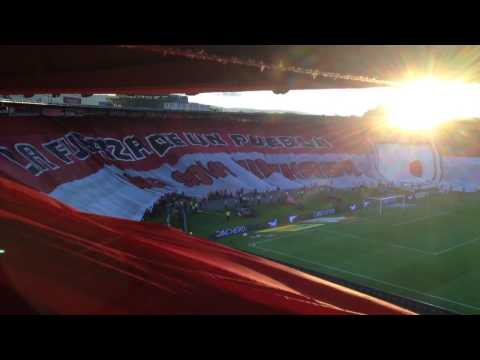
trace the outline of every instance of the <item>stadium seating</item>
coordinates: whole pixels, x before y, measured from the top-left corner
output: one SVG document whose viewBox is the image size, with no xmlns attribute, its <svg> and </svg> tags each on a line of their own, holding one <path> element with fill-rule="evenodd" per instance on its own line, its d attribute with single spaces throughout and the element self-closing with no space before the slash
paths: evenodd
<svg viewBox="0 0 480 360">
<path fill-rule="evenodd" d="M 48 116 L 2 118 L 6 130 L 0 134 L 0 175 L 41 191 L 80 210 L 91 213 L 140 221 L 147 209 L 166 193 L 176 192 L 201 198 L 212 192 L 220 190 L 268 191 L 278 189 L 294 189 L 313 184 L 347 188 L 361 184 L 370 185 L 386 179 L 397 183 L 430 184 L 440 181 L 473 191 L 480 186 L 476 157 L 458 157 L 433 146 L 427 140 L 415 144 L 392 140 L 388 143 L 371 135 L 368 128 L 361 124 L 323 125 L 312 120 L 297 119 L 293 122 L 280 116 L 263 119 L 265 126 L 258 127 L 255 122 L 242 121 L 242 115 L 230 115 L 226 120 L 223 114 L 197 115 L 171 114 L 156 118 L 141 119 L 106 117 L 53 118 Z M 32 130 L 27 134 L 21 131 L 26 128 Z"/>
</svg>

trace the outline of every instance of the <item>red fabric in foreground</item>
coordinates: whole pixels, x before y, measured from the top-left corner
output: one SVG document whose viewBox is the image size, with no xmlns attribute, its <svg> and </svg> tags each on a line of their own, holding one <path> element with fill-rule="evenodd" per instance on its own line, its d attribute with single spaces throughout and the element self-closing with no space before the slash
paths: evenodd
<svg viewBox="0 0 480 360">
<path fill-rule="evenodd" d="M 0 297 L 0 313 L 109 314 L 375 314 L 408 314 L 409 312 L 398 307 L 264 259 L 184 234 L 161 225 L 141 223 L 81 213 L 43 194 L 6 179 L 0 179 L 0 247 L 6 251 L 0 255 L 0 291 L 7 296 Z"/>
</svg>

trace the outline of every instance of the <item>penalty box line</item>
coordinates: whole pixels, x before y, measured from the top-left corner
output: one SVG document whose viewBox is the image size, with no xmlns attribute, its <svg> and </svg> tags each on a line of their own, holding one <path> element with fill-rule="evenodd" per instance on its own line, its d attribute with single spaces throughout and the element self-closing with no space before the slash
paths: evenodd
<svg viewBox="0 0 480 360">
<path fill-rule="evenodd" d="M 449 252 L 460 247 L 480 241 L 480 235 L 472 240 L 467 241 L 437 252 L 429 252 L 421 250 L 417 248 L 404 246 L 397 244 L 387 244 L 393 247 L 403 249 L 416 252 L 424 255 L 433 256 L 438 256 Z M 361 241 L 365 241 L 364 239 L 356 235 L 347 233 L 339 232 L 322 227 L 319 227 L 303 230 L 299 232 L 303 233 L 310 232 L 316 230 L 340 236 L 347 237 L 357 240 Z M 255 247 L 260 244 L 266 243 L 295 235 L 296 234 L 285 234 L 285 235 L 263 240 L 258 241 L 254 241 Z"/>
<path fill-rule="evenodd" d="M 455 211 L 450 211 L 448 212 L 444 212 L 437 214 L 422 217 L 413 219 L 408 221 L 403 222 L 394 224 L 391 226 L 399 226 L 414 223 L 419 222 L 433 218 L 443 216 L 449 215 Z"/>
<path fill-rule="evenodd" d="M 434 256 L 438 256 L 460 247 L 480 241 L 480 236 L 479 236 L 471 240 L 461 243 L 440 251 L 436 252 L 429 252 L 425 251 L 415 248 L 404 246 L 397 244 L 388 244 L 390 246 L 403 249 L 417 252 L 425 255 Z M 346 233 L 337 232 L 335 231 L 322 228 L 321 231 L 327 232 L 338 235 L 343 236 L 349 237 L 357 240 L 366 241 L 362 238 L 352 234 Z"/>
<path fill-rule="evenodd" d="M 435 253 L 423 251 L 419 249 L 415 248 L 408 247 L 395 244 L 391 244 L 392 247 L 394 247 L 408 250 L 417 252 L 423 254 L 427 255 L 436 256 L 437 254 Z"/>
<path fill-rule="evenodd" d="M 258 241 L 254 241 L 255 246 L 259 244 L 261 244 L 284 238 L 293 236 L 299 233 L 305 234 L 304 233 L 313 231 L 317 230 L 329 233 L 346 237 L 349 237 L 358 240 L 363 240 L 363 239 L 359 237 L 352 234 L 338 232 L 336 231 L 326 229 L 322 226 L 318 226 L 313 228 L 297 231 L 299 232 L 292 233 L 287 234 Z M 248 246 L 252 246 L 251 244 Z"/>
<path fill-rule="evenodd" d="M 480 241 L 480 236 L 479 236 L 471 240 L 458 244 L 446 249 L 442 250 L 438 252 L 429 252 L 421 250 L 416 248 L 408 247 L 396 244 L 389 244 L 390 246 L 417 252 L 425 255 L 436 256 L 441 255 L 457 248 L 473 243 Z M 353 234 L 337 232 L 335 231 L 322 228 L 321 231 L 327 232 L 338 235 L 343 236 L 349 237 L 358 240 L 363 241 L 365 240 Z"/>
<path fill-rule="evenodd" d="M 469 241 L 465 242 L 459 244 L 446 249 L 439 252 L 434 253 L 435 257 L 436 256 L 443 254 L 460 247 L 477 242 L 480 240 L 480 236 L 477 236 L 477 237 Z"/>
<path fill-rule="evenodd" d="M 258 241 L 255 241 L 254 239 L 254 244 L 257 245 L 257 244 L 261 244 L 284 238 L 289 237 L 296 234 L 285 234 L 275 237 L 273 237 L 271 238 Z M 302 230 L 294 233 L 303 233 L 301 234 L 315 230 L 318 230 L 319 227 Z M 252 246 L 251 244 L 250 246 Z"/>
<path fill-rule="evenodd" d="M 422 296 L 428 297 L 446 302 L 453 304 L 459 305 L 464 307 L 476 310 L 480 310 L 480 308 L 452 300 L 437 296 L 425 293 L 412 289 L 398 285 L 385 281 L 377 279 L 364 275 L 356 273 L 343 269 L 332 266 L 319 263 L 300 258 L 293 255 L 270 249 L 262 247 L 257 247 L 261 250 L 298 260 L 302 262 L 311 264 L 329 269 L 348 274 L 355 276 L 359 278 L 363 278 L 372 281 L 386 285 L 399 289 L 405 290 Z"/>
<path fill-rule="evenodd" d="M 318 227 L 318 228 L 304 230 L 302 233 L 308 232 L 314 230 L 319 230 L 323 232 L 345 237 L 360 241 L 365 241 L 364 239 L 360 237 L 353 234 L 334 231 L 335 230 L 326 229 L 322 227 Z M 256 248 L 257 245 L 288 237 L 292 236 L 294 234 L 287 234 L 285 235 L 273 238 L 262 240 L 253 243 L 256 245 L 249 245 L 251 246 L 255 246 Z M 413 248 L 411 248 L 393 244 L 388 244 L 391 246 L 419 252 L 424 254 L 427 255 L 436 255 L 433 253 L 426 252 Z"/>
</svg>

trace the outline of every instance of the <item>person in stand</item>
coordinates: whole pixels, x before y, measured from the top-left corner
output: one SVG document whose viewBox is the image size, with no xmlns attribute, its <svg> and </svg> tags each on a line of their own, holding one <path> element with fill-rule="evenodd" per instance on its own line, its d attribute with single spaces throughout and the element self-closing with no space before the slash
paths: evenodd
<svg viewBox="0 0 480 360">
<path fill-rule="evenodd" d="M 180 216 L 181 216 L 179 207 L 178 206 L 178 202 L 175 207 L 173 209 L 171 219 L 171 225 L 176 228 L 181 228 L 181 220 Z"/>
<path fill-rule="evenodd" d="M 170 202 L 169 201 L 166 205 L 166 223 L 169 227 L 171 224 L 171 217 L 172 207 Z"/>
<path fill-rule="evenodd" d="M 226 221 L 228 224 L 230 220 L 230 216 L 231 214 L 229 209 L 226 209 L 225 216 L 226 214 Z"/>
</svg>

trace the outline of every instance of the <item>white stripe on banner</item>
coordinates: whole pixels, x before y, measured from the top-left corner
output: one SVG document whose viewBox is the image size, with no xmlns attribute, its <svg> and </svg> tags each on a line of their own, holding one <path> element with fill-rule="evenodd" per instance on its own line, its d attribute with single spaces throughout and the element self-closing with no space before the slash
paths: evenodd
<svg viewBox="0 0 480 360">
<path fill-rule="evenodd" d="M 362 155 L 336 154 L 265 154 L 258 152 L 242 152 L 226 153 L 198 153 L 181 156 L 175 166 L 165 163 L 157 168 L 146 171 L 123 170 L 111 164 L 86 177 L 65 183 L 55 188 L 50 195 L 55 198 L 86 212 L 137 220 L 141 219 L 145 211 L 163 194 L 173 191 L 196 197 L 204 197 L 210 192 L 225 189 L 232 192 L 242 189 L 247 192 L 255 189 L 262 192 L 279 188 L 283 190 L 295 189 L 314 184 L 319 185 L 329 185 L 339 188 L 348 188 L 364 184 L 374 184 L 379 181 L 371 170 L 371 158 L 368 154 Z M 267 164 L 298 164 L 303 161 L 326 162 L 350 160 L 361 175 L 345 175 L 335 178 L 301 178 L 289 179 L 282 172 L 274 171 L 268 176 L 260 178 L 240 165 L 237 161 L 262 159 Z M 421 157 L 424 164 L 424 175 L 417 180 L 431 176 L 433 167 L 427 164 L 434 158 L 428 152 L 427 146 L 421 145 L 417 149 L 411 145 L 407 147 L 387 145 L 377 147 L 383 179 L 400 182 L 412 179 L 412 174 L 408 173 L 409 159 Z M 480 160 L 476 158 L 469 159 L 465 158 L 454 159 L 446 157 L 443 186 L 454 185 L 468 191 L 474 191 L 480 184 Z M 220 162 L 229 171 L 221 176 L 209 176 L 210 183 L 192 184 L 183 179 L 192 180 L 192 176 L 189 172 L 193 165 L 199 164 L 206 168 L 209 162 Z M 143 188 L 129 181 L 125 176 L 147 179 L 154 179 L 165 186 L 159 187 L 152 186 Z M 172 175 L 175 171 L 180 174 L 176 181 Z M 398 164 L 390 168 L 387 163 Z"/>
</svg>

